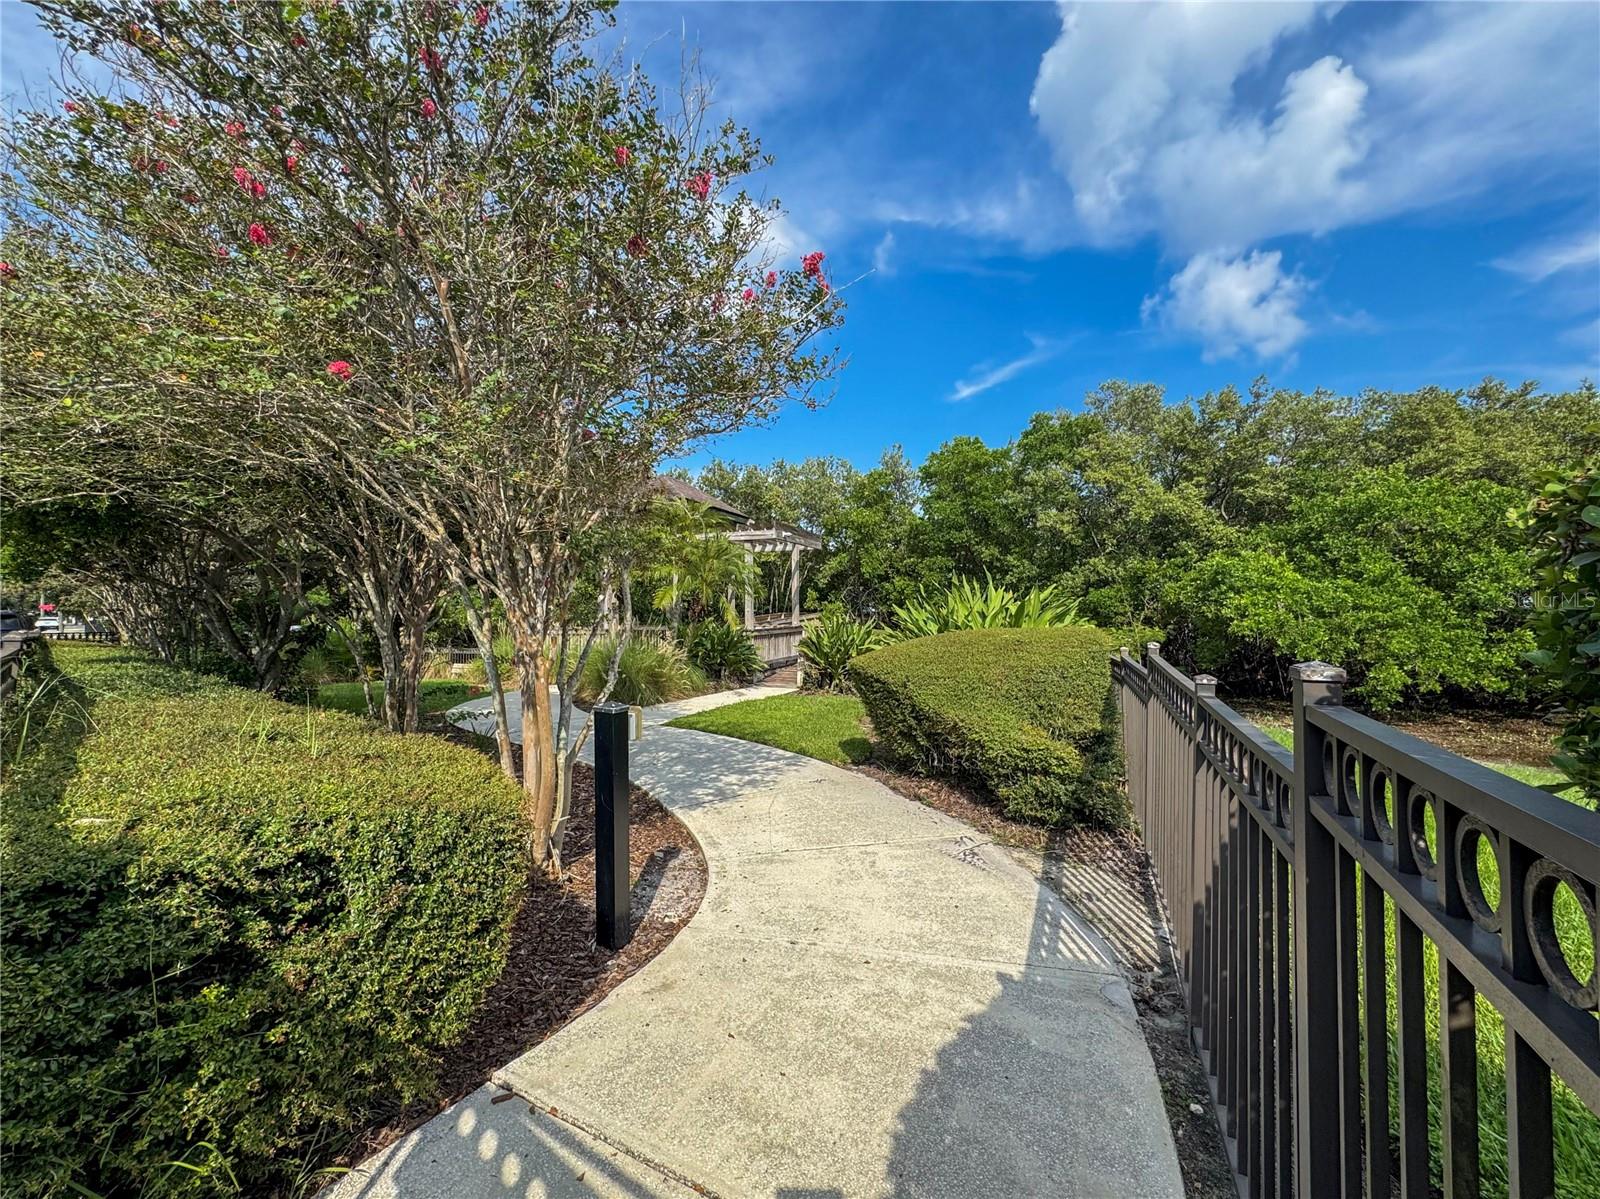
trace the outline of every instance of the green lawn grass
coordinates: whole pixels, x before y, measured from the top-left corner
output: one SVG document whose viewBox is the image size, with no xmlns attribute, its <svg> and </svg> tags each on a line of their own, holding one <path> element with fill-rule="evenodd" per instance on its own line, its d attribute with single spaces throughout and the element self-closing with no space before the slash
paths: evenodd
<svg viewBox="0 0 1600 1199">
<path fill-rule="evenodd" d="M 813 692 L 798 692 L 769 698 L 750 700 L 674 719 L 668 726 L 691 729 L 768 745 L 838 765 L 865 762 L 870 752 L 863 705 L 857 697 Z"/>
<path fill-rule="evenodd" d="M 1499 1013 L 1481 995 L 1477 1002 L 1476 1036 L 1479 1072 L 1480 1159 L 1484 1195 L 1503 1194 L 1507 1191 L 1505 1056 L 1504 1025 Z M 1558 1196 L 1600 1195 L 1600 1120 L 1558 1077 L 1554 1080 L 1552 1100 Z M 1429 1116 L 1434 1148 L 1433 1177 L 1436 1185 L 1442 1180 L 1438 1147 L 1441 1133 L 1438 951 L 1431 941 L 1424 939 L 1424 980 L 1429 1082 Z M 1571 968 L 1582 979 L 1595 969 L 1595 952 L 1582 909 L 1564 886 L 1557 890 L 1553 913 L 1558 937 Z M 1398 1136 L 1398 1020 L 1395 988 L 1397 935 L 1393 903 L 1387 903 L 1385 922 L 1390 1093 L 1394 1135 Z M 1565 781 L 1565 776 L 1553 768 L 1497 762 L 1481 763 L 1516 780 L 1563 795 L 1548 785 Z M 1494 852 L 1486 840 L 1478 838 L 1478 869 L 1486 901 L 1498 907 L 1500 897 L 1499 874 Z M 1262 730 L 1286 747 L 1293 749 L 1293 729 L 1267 724 Z M 1424 809 L 1424 833 L 1431 853 L 1438 854 L 1432 807 Z M 1576 801 L 1576 787 L 1563 794 Z"/>
<path fill-rule="evenodd" d="M 425 679 L 420 683 L 419 698 L 419 711 L 425 715 L 444 711 L 471 698 L 474 688 L 470 684 L 458 681 Z M 313 703 L 320 707 L 364 715 L 367 708 L 360 682 L 325 683 L 318 687 Z M 384 691 L 382 682 L 373 682 L 372 689 L 375 703 L 381 707 Z"/>
</svg>

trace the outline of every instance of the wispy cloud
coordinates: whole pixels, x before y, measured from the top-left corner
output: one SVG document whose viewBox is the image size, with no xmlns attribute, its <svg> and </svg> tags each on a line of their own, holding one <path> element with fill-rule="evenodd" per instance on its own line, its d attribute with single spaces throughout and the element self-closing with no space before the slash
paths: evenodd
<svg viewBox="0 0 1600 1199">
<path fill-rule="evenodd" d="M 895 267 L 893 257 L 896 242 L 893 230 L 888 230 L 883 236 L 874 249 L 872 258 L 873 268 L 877 273 L 887 276 L 895 273 Z"/>
<path fill-rule="evenodd" d="M 965 378 L 956 382 L 947 402 L 963 402 L 1011 380 L 1024 372 L 1053 358 L 1066 348 L 1067 342 L 1063 340 L 1049 340 L 1029 335 L 1032 348 L 1028 353 L 998 365 L 983 364 L 977 367 Z"/>
<path fill-rule="evenodd" d="M 1600 264 L 1600 228 L 1553 239 L 1527 246 L 1516 252 L 1493 261 L 1493 266 L 1530 282 L 1539 282 L 1557 273 L 1574 268 L 1590 267 Z"/>
</svg>

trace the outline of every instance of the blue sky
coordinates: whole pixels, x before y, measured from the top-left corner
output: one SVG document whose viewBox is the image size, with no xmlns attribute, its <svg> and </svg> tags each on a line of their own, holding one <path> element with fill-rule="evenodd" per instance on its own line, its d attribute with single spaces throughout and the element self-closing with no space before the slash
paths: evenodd
<svg viewBox="0 0 1600 1199">
<path fill-rule="evenodd" d="M 1080 407 L 1085 393 L 1107 378 L 1158 381 L 1174 398 L 1257 377 L 1304 389 L 1468 385 L 1489 374 L 1564 388 L 1600 375 L 1600 6 L 1589 4 L 1332 5 L 624 4 L 606 46 L 642 62 L 665 92 L 675 91 L 686 50 L 695 53 L 719 112 L 752 127 L 778 162 L 753 185 L 785 203 L 772 246 L 790 258 L 818 248 L 849 303 L 840 345 L 851 360 L 824 411 L 789 410 L 772 426 L 725 438 L 712 452 L 745 461 L 835 452 L 866 466 L 891 442 L 917 458 L 959 433 L 1004 442 L 1037 410 Z M 42 87 L 56 60 L 25 8 L 0 0 L 0 86 L 7 95 Z"/>
</svg>

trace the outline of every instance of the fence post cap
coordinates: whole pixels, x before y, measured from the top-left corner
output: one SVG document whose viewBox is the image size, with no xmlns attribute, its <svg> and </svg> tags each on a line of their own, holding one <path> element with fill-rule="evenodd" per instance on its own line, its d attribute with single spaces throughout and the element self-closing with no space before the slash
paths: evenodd
<svg viewBox="0 0 1600 1199">
<path fill-rule="evenodd" d="M 1146 649 L 1152 654 L 1158 654 L 1161 646 L 1161 642 L 1152 640 L 1146 643 Z"/>
<path fill-rule="evenodd" d="M 597 714 L 608 714 L 627 713 L 630 709 L 628 705 L 612 700 L 608 700 L 594 706 L 593 711 Z"/>
<path fill-rule="evenodd" d="M 1295 663 L 1290 669 L 1290 676 L 1294 681 L 1301 682 L 1346 683 L 1348 675 L 1344 669 L 1321 661 Z"/>
</svg>

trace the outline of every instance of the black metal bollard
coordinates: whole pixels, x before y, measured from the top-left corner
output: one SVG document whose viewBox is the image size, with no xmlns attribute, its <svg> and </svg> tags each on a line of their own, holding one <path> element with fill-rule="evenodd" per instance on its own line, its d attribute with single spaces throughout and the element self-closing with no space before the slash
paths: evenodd
<svg viewBox="0 0 1600 1199">
<path fill-rule="evenodd" d="M 609 702 L 594 708 L 596 805 L 595 866 L 597 906 L 597 944 L 609 949 L 621 949 L 630 938 L 631 899 L 629 841 L 630 782 L 629 777 L 629 707 Z"/>
</svg>

